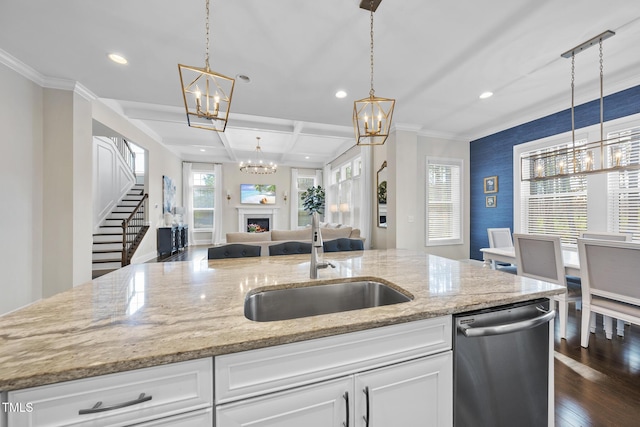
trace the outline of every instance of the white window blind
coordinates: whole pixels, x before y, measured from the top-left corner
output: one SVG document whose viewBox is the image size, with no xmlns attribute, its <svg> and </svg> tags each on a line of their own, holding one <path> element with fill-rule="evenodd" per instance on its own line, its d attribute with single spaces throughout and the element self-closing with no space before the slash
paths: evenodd
<svg viewBox="0 0 640 427">
<path fill-rule="evenodd" d="M 430 246 L 462 243 L 462 161 L 457 159 L 449 159 L 427 158 L 426 207 L 426 245 Z"/>
<path fill-rule="evenodd" d="M 640 241 L 640 170 L 622 170 L 608 173 L 608 205 L 609 209 L 608 220 L 608 230 L 612 232 L 633 233 L 633 241 Z M 608 134 L 608 139 L 618 138 L 623 142 L 619 147 L 623 159 L 623 164 L 636 163 L 640 160 L 640 139 L 637 135 L 631 138 L 630 134 L 640 131 L 640 128 L 633 128 L 622 131 Z"/>
<path fill-rule="evenodd" d="M 587 230 L 587 180 L 585 176 L 569 176 L 539 181 L 521 181 L 521 229 L 523 233 L 556 235 L 561 237 L 562 245 L 576 245 L 576 240 L 581 232 Z M 568 147 L 570 144 L 566 143 L 556 146 L 521 154 L 525 156 Z M 587 140 L 577 141 L 576 145 L 583 145 Z"/>
</svg>

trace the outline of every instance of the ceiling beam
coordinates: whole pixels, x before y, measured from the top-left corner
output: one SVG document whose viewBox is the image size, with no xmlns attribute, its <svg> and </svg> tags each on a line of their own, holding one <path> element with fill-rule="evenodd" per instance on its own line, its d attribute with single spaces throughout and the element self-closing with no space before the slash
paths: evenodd
<svg viewBox="0 0 640 427">
<path fill-rule="evenodd" d="M 291 152 L 297 143 L 300 135 L 304 127 L 304 123 L 300 121 L 295 121 L 294 124 L 293 130 L 289 139 L 289 142 L 286 147 L 284 147 L 283 151 L 278 161 L 279 163 L 283 163 L 288 153 Z"/>
</svg>

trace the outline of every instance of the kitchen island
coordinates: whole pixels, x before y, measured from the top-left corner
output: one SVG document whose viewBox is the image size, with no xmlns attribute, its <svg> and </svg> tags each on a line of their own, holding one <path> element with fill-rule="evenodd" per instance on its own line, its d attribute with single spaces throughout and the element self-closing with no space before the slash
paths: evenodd
<svg viewBox="0 0 640 427">
<path fill-rule="evenodd" d="M 324 259 L 333 261 L 337 268 L 321 270 L 317 280 L 309 280 L 309 255 L 300 255 L 222 260 L 138 264 L 129 266 L 4 316 L 0 317 L 0 391 L 8 391 L 186 361 L 213 357 L 434 318 L 479 309 L 552 296 L 563 291 L 561 287 L 419 252 L 399 250 L 371 250 L 327 254 Z M 359 310 L 272 322 L 255 322 L 245 318 L 243 308 L 246 293 L 265 288 L 288 287 L 298 283 L 323 282 L 351 278 L 374 278 L 399 287 L 414 298 L 409 302 Z"/>
</svg>

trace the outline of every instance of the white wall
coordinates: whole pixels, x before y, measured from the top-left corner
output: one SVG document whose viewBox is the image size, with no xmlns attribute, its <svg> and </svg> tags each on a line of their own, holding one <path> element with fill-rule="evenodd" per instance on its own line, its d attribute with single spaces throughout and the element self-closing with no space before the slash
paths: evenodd
<svg viewBox="0 0 640 427">
<path fill-rule="evenodd" d="M 470 181 L 469 167 L 470 153 L 468 142 L 448 140 L 421 135 L 413 131 L 397 130 L 389 136 L 384 149 L 375 149 L 374 154 L 374 161 L 378 168 L 385 156 L 388 163 L 389 172 L 388 189 L 388 228 L 384 230 L 374 230 L 375 248 L 395 248 L 418 250 L 453 259 L 468 258 L 470 244 L 469 239 L 470 209 L 469 205 Z M 426 172 L 425 162 L 427 156 L 462 159 L 464 171 L 463 180 L 463 244 L 426 247 Z"/>
<path fill-rule="evenodd" d="M 3 207 L 0 211 L 0 223 L 4 224 L 3 237 L 4 244 L 0 246 L 0 315 L 30 303 L 42 297 L 42 264 L 43 250 L 42 246 L 43 214 L 43 137 L 42 124 L 43 92 L 41 87 L 6 67 L 0 63 L 0 130 L 0 179 L 3 184 L 0 188 L 0 199 Z"/>
<path fill-rule="evenodd" d="M 128 192 L 134 184 L 136 180 L 129 166 L 123 159 L 112 140 L 106 137 L 94 137 L 93 140 L 93 205 L 93 228 L 95 232 L 102 223 L 105 218 L 111 213 L 118 203 Z"/>
</svg>

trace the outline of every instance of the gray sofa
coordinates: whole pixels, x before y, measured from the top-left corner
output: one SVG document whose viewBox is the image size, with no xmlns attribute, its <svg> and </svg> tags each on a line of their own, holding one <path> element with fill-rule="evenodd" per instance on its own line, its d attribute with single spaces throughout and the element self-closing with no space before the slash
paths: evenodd
<svg viewBox="0 0 640 427">
<path fill-rule="evenodd" d="M 226 233 L 226 244 L 239 243 L 254 245 L 262 247 L 261 256 L 269 256 L 269 246 L 282 243 L 288 241 L 307 242 L 311 242 L 311 228 L 294 230 L 274 230 L 267 232 L 258 233 L 240 232 Z M 345 226 L 341 226 L 336 228 L 330 227 L 321 227 L 321 234 L 324 241 L 328 241 L 341 238 L 359 239 L 364 242 L 364 238 L 360 237 L 360 229 Z"/>
</svg>

